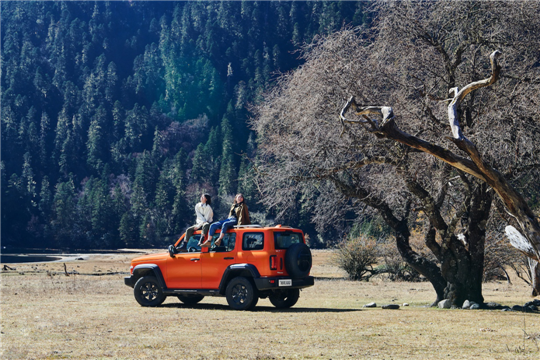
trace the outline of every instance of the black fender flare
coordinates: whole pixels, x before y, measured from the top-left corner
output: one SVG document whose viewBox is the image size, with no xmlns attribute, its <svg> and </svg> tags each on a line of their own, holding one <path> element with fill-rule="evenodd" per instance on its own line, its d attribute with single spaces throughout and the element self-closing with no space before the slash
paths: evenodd
<svg viewBox="0 0 540 360">
<path fill-rule="evenodd" d="M 219 292 L 224 295 L 228 283 L 233 277 L 239 276 L 250 277 L 254 279 L 260 278 L 260 275 L 257 269 L 254 265 L 250 264 L 242 263 L 244 264 L 233 264 L 226 268 L 222 277 L 219 287 Z"/>
<path fill-rule="evenodd" d="M 132 281 L 134 285 L 139 278 L 147 275 L 151 275 L 155 276 L 162 289 L 165 290 L 167 289 L 161 270 L 158 265 L 154 264 L 141 264 L 134 267 L 132 276 L 134 280 Z"/>
</svg>

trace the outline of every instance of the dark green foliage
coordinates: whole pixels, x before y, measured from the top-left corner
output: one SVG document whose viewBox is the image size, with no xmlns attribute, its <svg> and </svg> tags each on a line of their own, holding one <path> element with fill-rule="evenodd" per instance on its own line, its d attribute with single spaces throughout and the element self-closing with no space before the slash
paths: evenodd
<svg viewBox="0 0 540 360">
<path fill-rule="evenodd" d="M 219 186 L 218 193 L 223 196 L 229 194 L 233 194 L 235 187 L 234 179 L 236 179 L 233 148 L 233 131 L 229 120 L 226 115 L 221 122 L 221 140 L 222 144 L 221 165 L 219 175 Z"/>
<path fill-rule="evenodd" d="M 273 84 L 275 72 L 289 70 L 301 64 L 294 50 L 321 32 L 327 33 L 340 28 L 344 23 L 357 25 L 362 22 L 362 4 L 351 2 L 327 3 L 305 2 L 1 2 L 2 64 L 1 82 L 2 192 L 2 239 L 4 244 L 23 246 L 92 247 L 149 246 L 160 245 L 178 236 L 193 219 L 190 189 L 205 189 L 213 194 L 230 195 L 242 190 L 253 209 L 258 198 L 248 163 L 238 155 L 244 152 L 253 157 L 254 138 L 248 146 L 247 104 L 256 102 L 267 87 Z"/>
</svg>

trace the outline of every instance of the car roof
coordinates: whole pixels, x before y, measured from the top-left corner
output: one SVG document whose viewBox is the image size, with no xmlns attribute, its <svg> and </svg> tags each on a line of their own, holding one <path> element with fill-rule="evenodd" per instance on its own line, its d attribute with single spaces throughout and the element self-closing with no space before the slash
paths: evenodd
<svg viewBox="0 0 540 360">
<path fill-rule="evenodd" d="M 239 231 L 237 230 L 246 231 L 252 231 L 257 232 L 269 230 L 285 230 L 301 232 L 303 230 L 296 228 L 294 228 L 290 226 L 284 226 L 280 224 L 272 226 L 266 226 L 264 227 L 260 225 L 256 224 L 251 224 L 253 225 L 239 225 L 235 226 L 230 230 L 235 231 Z M 195 231 L 197 232 L 197 233 L 201 231 L 200 229 Z M 217 229 L 220 230 L 222 229 Z"/>
</svg>

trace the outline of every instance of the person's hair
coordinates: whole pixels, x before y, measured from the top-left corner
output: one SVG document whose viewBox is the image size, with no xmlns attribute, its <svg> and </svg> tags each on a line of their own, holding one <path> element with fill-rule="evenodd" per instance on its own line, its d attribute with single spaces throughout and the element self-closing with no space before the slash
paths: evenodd
<svg viewBox="0 0 540 360">
<path fill-rule="evenodd" d="M 201 194 L 204 196 L 206 200 L 206 204 L 209 205 L 211 205 L 211 196 L 209 194 L 205 193 Z"/>
<path fill-rule="evenodd" d="M 236 200 L 238 196 L 242 196 L 243 199 L 245 200 L 245 199 L 242 193 L 239 193 L 235 195 L 234 202 L 236 205 L 237 201 L 238 200 Z"/>
</svg>

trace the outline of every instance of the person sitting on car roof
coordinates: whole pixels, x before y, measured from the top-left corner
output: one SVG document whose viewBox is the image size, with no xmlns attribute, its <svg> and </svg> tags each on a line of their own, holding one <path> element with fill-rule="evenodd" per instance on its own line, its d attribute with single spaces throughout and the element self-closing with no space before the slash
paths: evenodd
<svg viewBox="0 0 540 360">
<path fill-rule="evenodd" d="M 222 240 L 226 232 L 231 228 L 236 225 L 247 225 L 251 224 L 249 214 L 248 208 L 244 201 L 244 198 L 242 194 L 236 194 L 234 202 L 231 207 L 228 218 L 224 220 L 216 222 L 210 225 L 209 235 L 209 239 L 202 246 L 209 246 L 212 238 L 218 228 L 221 227 L 221 232 L 219 238 L 215 242 L 215 246 L 220 246 Z"/>
<path fill-rule="evenodd" d="M 202 243 L 208 232 L 210 225 L 213 220 L 213 211 L 211 207 L 211 197 L 209 194 L 203 193 L 200 198 L 200 202 L 195 205 L 196 220 L 196 224 L 188 228 L 186 231 L 182 246 L 183 247 L 187 246 L 188 241 L 193 235 L 194 231 L 202 228 L 202 231 L 199 243 Z"/>
</svg>

